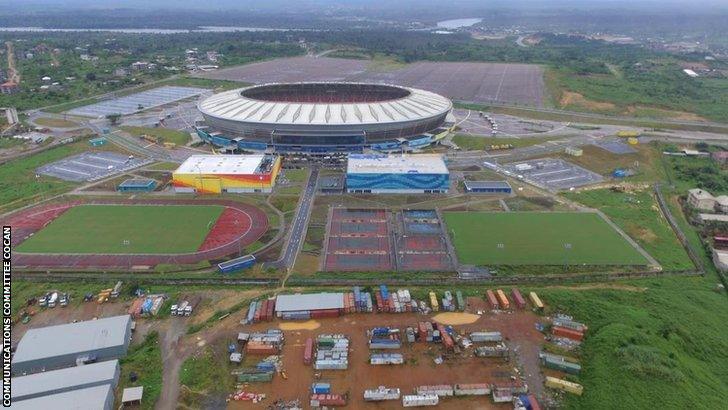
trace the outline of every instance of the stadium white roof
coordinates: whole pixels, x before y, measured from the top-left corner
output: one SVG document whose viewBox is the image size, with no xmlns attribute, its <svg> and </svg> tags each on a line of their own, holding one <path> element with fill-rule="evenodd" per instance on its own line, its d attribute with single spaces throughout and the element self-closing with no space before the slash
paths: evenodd
<svg viewBox="0 0 728 410">
<path fill-rule="evenodd" d="M 28 330 L 19 343 L 12 361 L 13 364 L 17 363 L 85 352 L 116 346 L 126 345 L 127 329 L 131 324 L 131 316 L 124 315 L 100 319 L 33 329 Z"/>
<path fill-rule="evenodd" d="M 111 360 L 102 362 L 33 374 L 12 378 L 12 400 L 17 401 L 29 398 L 82 388 L 91 387 L 95 385 L 116 384 L 116 373 L 118 366 L 118 360 Z"/>
<path fill-rule="evenodd" d="M 250 175 L 254 173 L 261 163 L 264 157 L 264 154 L 252 154 L 250 155 L 194 155 L 188 158 L 175 172 L 182 174 L 225 174 Z"/>
<path fill-rule="evenodd" d="M 448 169 L 441 155 L 437 154 L 392 155 L 376 154 L 351 154 L 348 156 L 347 173 L 354 174 L 394 173 L 399 174 L 415 174 L 419 173 L 428 174 L 448 174 Z"/>
<path fill-rule="evenodd" d="M 409 95 L 398 99 L 370 102 L 335 103 L 317 102 L 312 103 L 302 102 L 284 102 L 259 100 L 246 97 L 241 94 L 246 88 L 223 92 L 212 96 L 200 102 L 197 107 L 203 114 L 222 119 L 245 122 L 309 125 L 353 125 L 391 123 L 421 120 L 446 113 L 453 107 L 449 99 L 431 92 L 413 88 L 399 87 L 409 91 Z"/>
<path fill-rule="evenodd" d="M 340 309 L 344 307 L 343 298 L 343 293 L 317 293 L 313 294 L 278 295 L 276 299 L 275 308 L 276 312 L 290 312 L 312 310 L 335 309 Z"/>
</svg>

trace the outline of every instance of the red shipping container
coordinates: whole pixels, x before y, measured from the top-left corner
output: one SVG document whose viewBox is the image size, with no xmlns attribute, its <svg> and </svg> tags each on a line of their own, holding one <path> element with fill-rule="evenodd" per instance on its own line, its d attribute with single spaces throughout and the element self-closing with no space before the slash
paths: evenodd
<svg viewBox="0 0 728 410">
<path fill-rule="evenodd" d="M 539 404 L 534 395 L 533 394 L 529 394 L 528 396 L 528 400 L 531 407 L 531 410 L 540 410 L 542 409 Z"/>
<path fill-rule="evenodd" d="M 426 342 L 427 332 L 427 327 L 425 322 L 419 322 L 418 325 L 419 341 L 424 342 Z"/>
<path fill-rule="evenodd" d="M 311 311 L 311 318 L 333 318 L 341 316 L 339 310 L 335 309 L 327 309 L 323 310 L 317 310 Z"/>
<path fill-rule="evenodd" d="M 313 345 L 313 339 L 311 338 L 307 338 L 305 345 L 304 351 L 304 355 L 303 360 L 304 360 L 304 364 L 309 365 L 310 365 L 312 361 Z"/>
<path fill-rule="evenodd" d="M 274 302 L 273 300 L 269 300 L 268 307 L 267 315 L 266 316 L 266 320 L 269 321 L 273 320 L 274 314 Z"/>
<path fill-rule="evenodd" d="M 382 302 L 381 295 L 379 291 L 375 291 L 376 309 L 379 312 L 383 311 L 382 310 Z"/>
<path fill-rule="evenodd" d="M 582 341 L 584 337 L 583 333 L 575 330 L 563 327 L 557 326 L 552 326 L 552 333 L 556 336 L 558 336 L 567 338 L 578 341 Z"/>
<path fill-rule="evenodd" d="M 255 342 L 251 342 L 246 345 L 246 353 L 254 355 L 272 355 L 278 353 L 278 350 L 274 345 L 265 343 Z"/>
<path fill-rule="evenodd" d="M 346 401 L 344 397 L 340 395 L 332 394 L 312 394 L 311 397 L 311 401 L 317 401 L 320 406 L 346 406 Z"/>
<path fill-rule="evenodd" d="M 499 304 L 497 299 L 493 291 L 489 289 L 486 292 L 487 300 L 489 304 L 492 309 L 497 309 L 499 308 Z"/>
<path fill-rule="evenodd" d="M 520 292 L 517 288 L 513 288 L 511 291 L 511 295 L 517 308 L 521 309 L 525 308 L 526 304 L 525 300 Z"/>
<path fill-rule="evenodd" d="M 266 299 L 267 300 L 263 300 L 261 305 L 260 320 L 265 322 L 268 309 L 268 300 Z"/>
</svg>

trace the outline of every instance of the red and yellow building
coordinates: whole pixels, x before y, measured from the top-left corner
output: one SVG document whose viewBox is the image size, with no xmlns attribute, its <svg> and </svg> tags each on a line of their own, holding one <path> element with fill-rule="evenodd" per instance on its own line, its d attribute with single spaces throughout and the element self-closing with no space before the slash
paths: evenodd
<svg viewBox="0 0 728 410">
<path fill-rule="evenodd" d="M 281 160 L 278 156 L 267 154 L 255 154 L 253 155 L 196 155 L 189 158 L 174 172 L 172 182 L 176 192 L 183 193 L 208 193 L 212 194 L 233 193 L 271 192 L 281 167 Z"/>
</svg>

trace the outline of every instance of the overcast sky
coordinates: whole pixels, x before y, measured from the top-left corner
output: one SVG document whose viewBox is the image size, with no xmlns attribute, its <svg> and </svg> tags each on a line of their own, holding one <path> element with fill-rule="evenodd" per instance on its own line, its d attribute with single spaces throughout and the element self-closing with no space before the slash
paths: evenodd
<svg viewBox="0 0 728 410">
<path fill-rule="evenodd" d="M 379 8 L 403 8 L 415 4 L 421 7 L 443 5 L 486 9 L 490 7 L 507 8 L 519 8 L 523 7 L 550 8 L 560 7 L 579 8 L 609 7 L 614 8 L 653 8 L 657 11 L 663 11 L 668 5 L 678 9 L 686 5 L 686 11 L 700 11 L 694 6 L 728 8 L 728 0 L 393 0 L 206 0 L 202 1 L 198 0 L 0 0 L 0 5 L 7 7 L 6 12 L 16 10 L 20 7 L 35 7 L 44 5 L 60 7 L 109 8 L 159 8 L 172 7 L 179 8 L 199 8 L 212 9 L 216 8 L 233 9 L 270 9 L 284 7 L 290 10 L 291 7 L 310 8 L 317 5 L 324 6 L 373 6 Z"/>
</svg>

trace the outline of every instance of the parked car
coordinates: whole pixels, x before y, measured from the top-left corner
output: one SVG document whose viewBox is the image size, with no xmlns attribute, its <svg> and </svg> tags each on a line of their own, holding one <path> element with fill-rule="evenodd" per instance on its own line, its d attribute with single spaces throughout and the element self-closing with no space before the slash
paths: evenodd
<svg viewBox="0 0 728 410">
<path fill-rule="evenodd" d="M 68 305 L 69 299 L 67 293 L 63 293 L 60 298 L 59 301 L 59 305 L 62 307 L 64 307 Z"/>
</svg>

